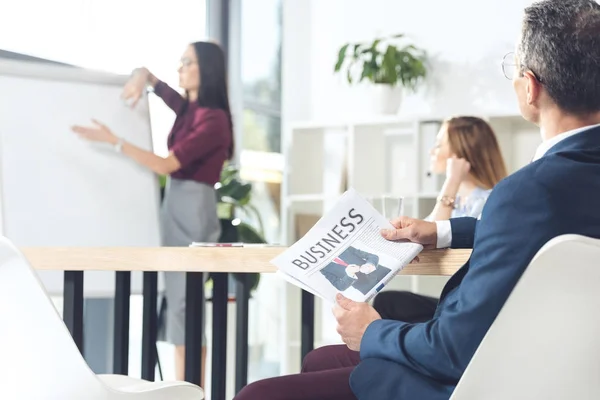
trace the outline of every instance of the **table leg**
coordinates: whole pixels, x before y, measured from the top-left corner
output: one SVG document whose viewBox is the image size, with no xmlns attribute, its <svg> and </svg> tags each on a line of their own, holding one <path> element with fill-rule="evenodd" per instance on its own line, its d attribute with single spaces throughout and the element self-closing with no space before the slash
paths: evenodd
<svg viewBox="0 0 600 400">
<path fill-rule="evenodd" d="M 185 327 L 185 380 L 189 382 L 197 385 L 201 384 L 200 380 L 202 371 L 201 357 L 202 349 L 204 310 L 204 281 L 202 272 L 186 272 L 186 304 Z"/>
<path fill-rule="evenodd" d="M 212 273 L 213 286 L 212 305 L 213 305 L 212 348 L 212 371 L 211 386 L 212 400 L 225 400 L 226 393 L 227 361 L 227 318 L 228 296 L 228 273 Z"/>
<path fill-rule="evenodd" d="M 244 274 L 243 279 L 236 280 L 236 354 L 235 391 L 236 395 L 247 383 L 248 369 L 248 337 L 249 315 L 249 308 L 250 286 L 248 276 Z"/>
<path fill-rule="evenodd" d="M 142 343 L 142 369 L 141 374 L 143 380 L 155 381 L 155 370 L 157 359 L 156 348 L 158 319 L 157 312 L 157 300 L 158 280 L 157 272 L 144 272 L 143 277 L 143 320 Z"/>
<path fill-rule="evenodd" d="M 314 349 L 314 296 L 309 292 L 302 290 L 301 299 L 301 362 L 307 354 Z"/>
<path fill-rule="evenodd" d="M 65 271 L 64 274 L 63 312 L 63 319 L 72 336 L 75 343 L 83 355 L 83 311 L 84 307 L 83 302 L 83 285 L 84 275 L 83 271 Z"/>
<path fill-rule="evenodd" d="M 127 271 L 116 272 L 115 296 L 114 311 L 113 364 L 113 374 L 128 375 L 129 354 L 129 333 L 131 278 L 131 272 Z"/>
</svg>

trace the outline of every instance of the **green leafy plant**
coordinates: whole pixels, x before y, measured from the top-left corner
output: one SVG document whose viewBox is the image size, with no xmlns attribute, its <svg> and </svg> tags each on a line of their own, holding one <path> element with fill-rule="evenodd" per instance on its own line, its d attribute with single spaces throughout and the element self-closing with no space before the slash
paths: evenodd
<svg viewBox="0 0 600 400">
<path fill-rule="evenodd" d="M 239 174 L 239 169 L 233 165 L 226 165 L 223 169 L 221 174 L 220 181 L 216 186 L 217 198 L 218 202 L 217 207 L 217 212 L 220 219 L 231 226 L 224 225 L 224 230 L 235 229 L 236 233 L 236 241 L 247 243 L 266 243 L 264 236 L 264 226 L 259 212 L 251 203 L 252 185 L 241 180 Z M 260 274 L 233 274 L 235 279 L 240 280 L 246 279 L 250 286 L 252 291 L 257 288 L 260 278 Z M 247 221 L 251 219 L 257 222 L 258 228 L 254 227 Z M 221 238 L 228 242 L 227 232 Z"/>
<path fill-rule="evenodd" d="M 221 175 L 220 181 L 216 186 L 218 201 L 218 214 L 220 219 L 230 219 L 236 222 L 240 236 L 240 240 L 249 243 L 264 243 L 264 226 L 259 212 L 251 203 L 252 184 L 246 182 L 242 182 L 239 176 L 239 169 L 233 165 L 228 165 L 223 168 Z M 254 219 L 258 225 L 258 230 L 253 227 L 240 219 L 235 217 L 235 212 L 241 212 L 243 217 Z"/>
<path fill-rule="evenodd" d="M 338 53 L 338 57 L 334 70 L 336 74 L 345 69 L 347 81 L 351 84 L 365 80 L 378 84 L 385 84 L 393 87 L 399 85 L 411 91 L 415 91 L 423 82 L 428 73 L 427 62 L 427 53 L 411 44 L 402 44 L 405 34 L 398 34 L 387 37 L 377 38 L 369 43 L 348 43 L 341 47 Z"/>
</svg>

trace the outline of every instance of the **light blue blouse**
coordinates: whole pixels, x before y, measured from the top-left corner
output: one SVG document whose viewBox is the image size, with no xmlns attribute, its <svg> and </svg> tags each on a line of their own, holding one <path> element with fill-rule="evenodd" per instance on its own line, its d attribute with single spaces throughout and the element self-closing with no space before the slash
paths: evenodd
<svg viewBox="0 0 600 400">
<path fill-rule="evenodd" d="M 490 189 L 475 188 L 468 197 L 463 199 L 457 195 L 455 203 L 456 207 L 452 211 L 451 218 L 461 217 L 472 217 L 477 218 L 479 217 L 488 198 L 492 190 Z"/>
<path fill-rule="evenodd" d="M 456 196 L 455 203 L 455 207 L 452 211 L 451 218 L 464 217 L 470 217 L 479 218 L 486 202 L 492 190 L 492 189 L 475 188 L 469 196 L 463 199 L 459 196 Z M 425 220 L 429 221 L 433 221 L 433 217 L 431 213 Z"/>
</svg>

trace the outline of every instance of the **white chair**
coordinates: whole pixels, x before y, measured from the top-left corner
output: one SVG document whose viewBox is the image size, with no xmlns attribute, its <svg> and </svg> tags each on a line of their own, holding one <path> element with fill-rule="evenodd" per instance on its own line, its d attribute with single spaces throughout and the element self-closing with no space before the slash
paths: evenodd
<svg viewBox="0 0 600 400">
<path fill-rule="evenodd" d="M 200 400 L 204 398 L 203 390 L 197 386 L 183 382 L 149 382 L 120 375 L 94 375 L 79 352 L 70 335 L 35 273 L 21 253 L 5 238 L 0 237 L 0 399 L 15 400 L 172 400 Z"/>
<path fill-rule="evenodd" d="M 589 400 L 600 400 L 600 298 L 600 240 L 576 235 L 564 235 L 549 241 L 536 255 L 514 289 L 506 303 L 481 343 L 450 400 Z"/>
</svg>

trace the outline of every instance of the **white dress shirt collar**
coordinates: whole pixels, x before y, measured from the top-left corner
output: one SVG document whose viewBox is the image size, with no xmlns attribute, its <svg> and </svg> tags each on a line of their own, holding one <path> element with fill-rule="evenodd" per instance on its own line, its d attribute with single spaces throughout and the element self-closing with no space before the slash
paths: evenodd
<svg viewBox="0 0 600 400">
<path fill-rule="evenodd" d="M 600 123 L 599 125 L 588 126 L 565 132 L 558 135 L 554 137 L 542 142 L 538 147 L 536 151 L 535 155 L 532 161 L 536 161 L 543 157 L 552 147 L 563 140 L 576 134 L 591 129 L 595 128 L 600 127 Z"/>
</svg>

